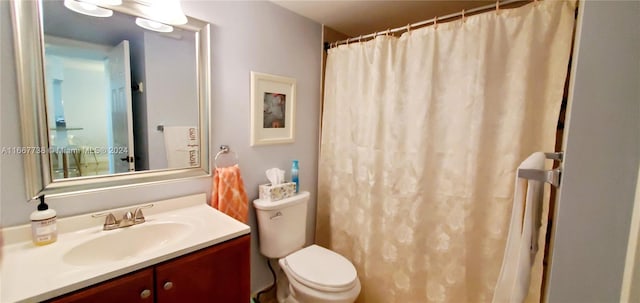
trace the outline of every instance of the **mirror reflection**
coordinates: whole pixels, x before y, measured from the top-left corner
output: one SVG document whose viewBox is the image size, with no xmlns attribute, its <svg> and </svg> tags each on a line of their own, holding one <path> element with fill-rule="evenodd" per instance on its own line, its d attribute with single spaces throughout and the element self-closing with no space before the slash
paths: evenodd
<svg viewBox="0 0 640 303">
<path fill-rule="evenodd" d="M 174 28 L 173 32 L 163 33 L 143 29 L 135 25 L 135 17 L 116 12 L 109 18 L 98 18 L 80 14 L 65 8 L 62 1 L 43 1 L 42 14 L 45 47 L 44 51 L 45 63 L 46 108 L 49 132 L 50 161 L 53 179 L 72 178 L 150 170 L 200 167 L 199 114 L 196 50 L 196 36 L 194 32 Z"/>
</svg>

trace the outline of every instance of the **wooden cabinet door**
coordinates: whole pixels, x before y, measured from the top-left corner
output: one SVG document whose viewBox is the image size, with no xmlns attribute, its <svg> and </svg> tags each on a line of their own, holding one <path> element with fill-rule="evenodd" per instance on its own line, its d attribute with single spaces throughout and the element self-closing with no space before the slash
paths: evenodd
<svg viewBox="0 0 640 303">
<path fill-rule="evenodd" d="M 156 303 L 181 303 L 185 302 L 194 303 L 204 302 L 235 303 L 245 303 L 250 301 L 250 236 L 246 235 L 196 252 L 155 266 L 156 282 Z"/>
<path fill-rule="evenodd" d="M 58 303 L 108 303 L 121 302 L 134 303 L 138 302 L 145 303 L 150 303 L 154 302 L 154 291 L 153 268 L 148 268 L 120 277 L 116 278 L 64 296 L 53 299 L 47 302 Z"/>
</svg>

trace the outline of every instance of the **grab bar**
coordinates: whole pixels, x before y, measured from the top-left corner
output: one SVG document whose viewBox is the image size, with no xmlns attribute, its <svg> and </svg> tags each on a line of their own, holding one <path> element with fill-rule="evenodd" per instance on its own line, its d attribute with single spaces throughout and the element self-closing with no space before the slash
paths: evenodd
<svg viewBox="0 0 640 303">
<path fill-rule="evenodd" d="M 548 183 L 555 187 L 559 187 L 561 182 L 561 174 L 562 172 L 560 168 L 557 168 L 552 170 L 523 169 L 518 169 L 518 177 L 531 180 L 535 180 Z M 563 160 L 563 152 L 555 152 L 553 153 L 545 153 L 545 157 L 552 160 L 562 162 Z"/>
</svg>

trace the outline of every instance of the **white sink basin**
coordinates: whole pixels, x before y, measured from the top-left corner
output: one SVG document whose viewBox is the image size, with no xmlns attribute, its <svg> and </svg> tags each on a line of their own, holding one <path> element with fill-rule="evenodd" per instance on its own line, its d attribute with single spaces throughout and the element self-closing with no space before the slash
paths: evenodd
<svg viewBox="0 0 640 303">
<path fill-rule="evenodd" d="M 76 246 L 71 248 L 67 253 L 63 255 L 63 261 L 72 265 L 93 265 L 106 262 L 119 261 L 129 258 L 140 256 L 179 241 L 194 230 L 193 226 L 180 222 L 157 222 L 151 223 L 147 222 L 129 227 L 108 231 L 103 231 L 101 236 L 81 243 Z"/>
</svg>

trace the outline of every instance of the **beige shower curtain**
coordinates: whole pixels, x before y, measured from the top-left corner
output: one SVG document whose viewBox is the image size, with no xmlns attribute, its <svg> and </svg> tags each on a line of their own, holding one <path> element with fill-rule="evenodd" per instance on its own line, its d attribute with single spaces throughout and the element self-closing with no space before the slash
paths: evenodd
<svg viewBox="0 0 640 303">
<path fill-rule="evenodd" d="M 358 302 L 404 303 L 413 302 L 490 302 L 501 265 L 512 205 L 515 171 L 521 161 L 534 151 L 553 151 L 556 127 L 568 65 L 574 20 L 575 2 L 539 1 L 519 8 L 490 12 L 447 23 L 411 31 L 398 38 L 381 36 L 372 41 L 341 46 L 328 51 L 319 174 L 317 242 L 344 255 L 355 264 L 363 287 Z"/>
</svg>

